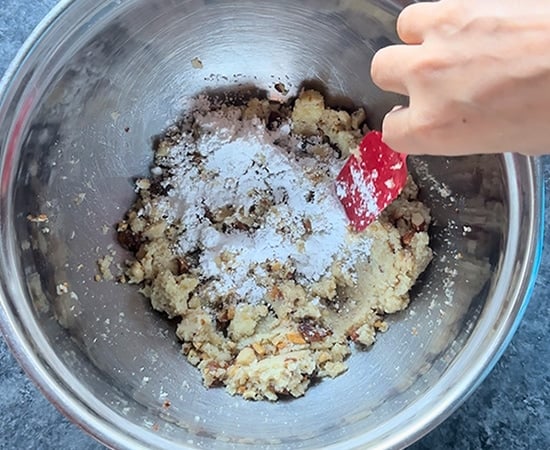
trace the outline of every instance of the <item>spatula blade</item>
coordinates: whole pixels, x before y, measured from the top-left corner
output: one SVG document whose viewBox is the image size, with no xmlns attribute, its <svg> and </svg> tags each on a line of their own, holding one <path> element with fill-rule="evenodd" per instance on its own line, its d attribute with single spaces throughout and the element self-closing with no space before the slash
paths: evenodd
<svg viewBox="0 0 550 450">
<path fill-rule="evenodd" d="M 339 199 L 353 228 L 359 232 L 365 230 L 381 213 L 385 208 L 397 198 L 402 191 L 407 181 L 407 174 L 406 155 L 395 152 L 382 141 L 382 134 L 377 131 L 370 131 L 363 139 L 359 147 L 358 153 L 350 156 L 337 178 L 336 185 L 336 192 Z"/>
</svg>

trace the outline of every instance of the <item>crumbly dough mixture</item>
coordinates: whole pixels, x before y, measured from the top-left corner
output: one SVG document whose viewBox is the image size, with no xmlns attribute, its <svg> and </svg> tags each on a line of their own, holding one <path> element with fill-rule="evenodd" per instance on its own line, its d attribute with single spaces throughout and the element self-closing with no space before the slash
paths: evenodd
<svg viewBox="0 0 550 450">
<path fill-rule="evenodd" d="M 376 333 L 387 329 L 384 316 L 407 308 L 410 289 L 432 259 L 427 230 L 430 223 L 429 209 L 418 200 L 418 188 L 411 178 L 402 195 L 362 234 L 352 232 L 334 191 L 334 181 L 346 158 L 358 144 L 366 129 L 363 109 L 350 113 L 326 107 L 321 93 L 307 89 L 293 104 L 287 105 L 254 98 L 242 106 L 234 106 L 199 97 L 188 115 L 173 127 L 155 144 L 155 163 L 150 178 L 136 181 L 137 200 L 118 226 L 119 244 L 136 255 L 126 270 L 126 281 L 141 285 L 141 291 L 155 309 L 179 320 L 177 331 L 186 358 L 200 369 L 206 386 L 224 385 L 229 393 L 247 398 L 276 400 L 280 395 L 302 396 L 314 378 L 334 377 L 344 372 L 352 344 L 367 347 L 375 342 Z"/>
</svg>

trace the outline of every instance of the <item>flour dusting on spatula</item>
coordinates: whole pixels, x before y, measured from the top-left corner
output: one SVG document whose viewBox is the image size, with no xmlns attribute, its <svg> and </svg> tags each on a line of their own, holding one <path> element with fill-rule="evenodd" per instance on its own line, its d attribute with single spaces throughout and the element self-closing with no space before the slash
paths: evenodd
<svg viewBox="0 0 550 450">
<path fill-rule="evenodd" d="M 362 231 L 378 218 L 381 212 L 399 196 L 407 182 L 407 176 L 406 155 L 395 152 L 382 141 L 382 133 L 375 131 L 370 131 L 363 139 L 356 154 L 351 155 L 339 174 L 336 183 L 336 192 L 354 229 L 358 231 Z"/>
</svg>

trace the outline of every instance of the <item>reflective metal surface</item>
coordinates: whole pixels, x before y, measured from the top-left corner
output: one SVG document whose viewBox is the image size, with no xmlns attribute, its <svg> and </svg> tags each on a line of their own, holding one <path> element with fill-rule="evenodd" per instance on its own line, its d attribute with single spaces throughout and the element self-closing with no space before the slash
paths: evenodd
<svg viewBox="0 0 550 450">
<path fill-rule="evenodd" d="M 405 2 L 377 0 L 232 1 L 216 0 L 62 1 L 32 36 L 4 78 L 0 96 L 0 133 L 1 161 L 0 208 L 2 306 L 0 324 L 16 357 L 54 404 L 107 445 L 119 448 L 236 448 L 258 446 L 273 448 L 399 448 L 411 443 L 446 418 L 486 375 L 510 338 L 524 310 L 537 267 L 541 240 L 541 176 L 537 161 L 515 155 L 460 158 L 417 158 L 410 161 L 436 221 L 432 230 L 436 258 L 414 293 L 411 309 L 390 318 L 390 328 L 370 351 L 353 353 L 346 375 L 316 384 L 304 398 L 276 403 L 254 403 L 230 397 L 220 389 L 204 390 L 197 370 L 186 362 L 174 337 L 174 325 L 152 311 L 135 287 L 95 281 L 97 259 L 116 249 L 115 261 L 123 262 L 127 256 L 116 246 L 113 226 L 133 201 L 133 178 L 146 174 L 152 158 L 151 139 L 180 114 L 190 96 L 203 91 L 254 86 L 275 97 L 275 83 L 283 82 L 293 95 L 305 84 L 323 84 L 336 104 L 349 99 L 366 106 L 374 126 L 397 99 L 377 90 L 369 80 L 369 63 L 375 50 L 393 41 L 395 15 Z M 198 56 L 205 68 L 193 69 L 191 60 Z M 35 222 L 40 213 L 48 216 L 48 222 Z"/>
</svg>

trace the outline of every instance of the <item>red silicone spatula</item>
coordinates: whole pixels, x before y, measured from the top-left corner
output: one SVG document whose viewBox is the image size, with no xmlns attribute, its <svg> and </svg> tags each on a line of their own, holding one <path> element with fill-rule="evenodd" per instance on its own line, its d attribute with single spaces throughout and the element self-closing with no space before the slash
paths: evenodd
<svg viewBox="0 0 550 450">
<path fill-rule="evenodd" d="M 353 228 L 357 231 L 362 231 L 368 227 L 392 201 L 397 198 L 405 186 L 407 179 L 406 155 L 395 152 L 382 141 L 382 134 L 377 131 L 370 131 L 363 139 L 359 147 L 358 153 L 350 156 L 337 178 L 336 185 L 336 193 L 343 206 Z"/>
</svg>

